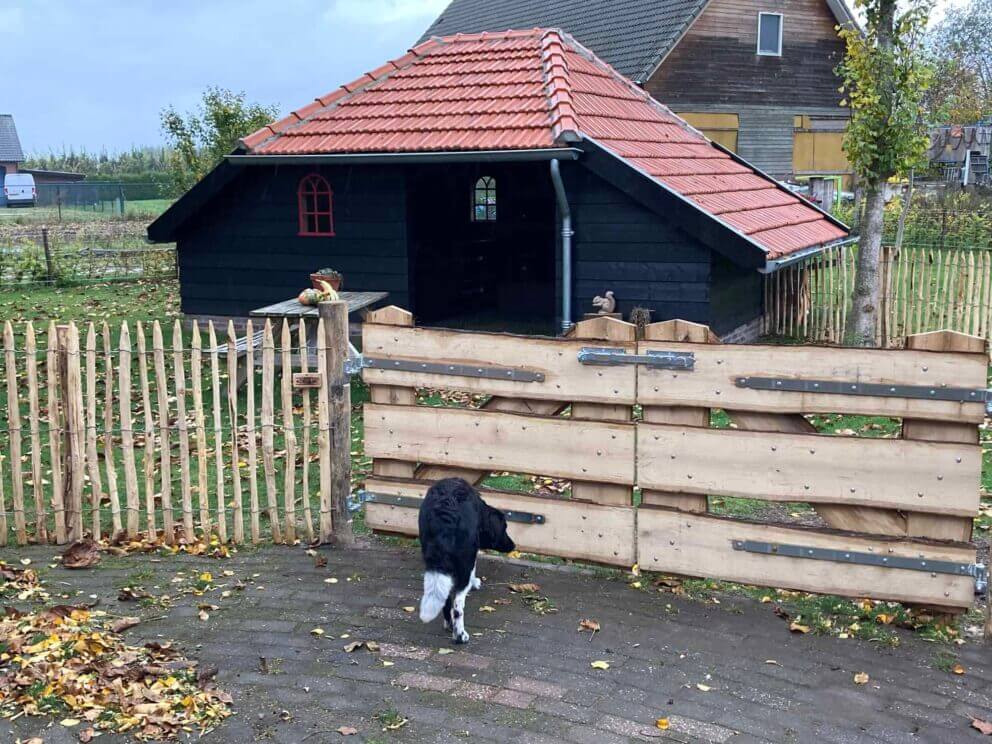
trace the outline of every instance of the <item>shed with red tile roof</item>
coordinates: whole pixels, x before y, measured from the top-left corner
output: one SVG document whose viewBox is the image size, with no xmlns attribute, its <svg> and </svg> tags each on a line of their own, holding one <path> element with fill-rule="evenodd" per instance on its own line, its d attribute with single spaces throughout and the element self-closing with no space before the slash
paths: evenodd
<svg viewBox="0 0 992 744">
<path fill-rule="evenodd" d="M 239 314 L 304 281 L 316 264 L 337 263 L 360 288 L 387 289 L 426 320 L 442 320 L 454 302 L 465 316 L 518 307 L 529 313 L 575 320 L 594 295 L 612 289 L 624 313 L 636 305 L 652 309 L 656 319 L 678 316 L 709 323 L 724 333 L 761 315 L 761 273 L 849 238 L 845 226 L 698 132 L 567 35 L 557 30 L 532 29 L 436 38 L 248 136 L 235 153 L 148 228 L 152 241 L 179 241 L 184 311 L 193 314 Z M 255 251 L 285 257 L 266 272 L 271 281 L 235 285 L 215 233 L 227 227 Z M 303 179 L 316 175 L 334 197 L 302 193 Z M 307 209 L 332 198 L 331 230 L 323 230 L 321 209 Z M 561 177 L 558 194 L 547 161 Z M 297 232 L 278 234 L 283 219 Z"/>
</svg>

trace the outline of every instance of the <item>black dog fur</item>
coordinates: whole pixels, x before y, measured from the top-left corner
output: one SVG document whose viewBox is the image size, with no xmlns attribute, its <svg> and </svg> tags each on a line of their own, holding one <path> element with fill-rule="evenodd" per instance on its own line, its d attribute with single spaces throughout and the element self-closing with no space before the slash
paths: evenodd
<svg viewBox="0 0 992 744">
<path fill-rule="evenodd" d="M 428 491 L 419 511 L 419 534 L 425 567 L 424 592 L 421 602 L 420 615 L 423 622 L 431 622 L 443 609 L 445 628 L 451 628 L 454 642 L 465 643 L 469 637 L 464 628 L 464 602 L 469 590 L 481 588 L 481 582 L 474 576 L 477 554 L 480 548 L 508 552 L 515 550 L 515 545 L 507 533 L 505 515 L 499 510 L 489 506 L 472 486 L 461 478 L 449 478 L 437 482 Z"/>
</svg>

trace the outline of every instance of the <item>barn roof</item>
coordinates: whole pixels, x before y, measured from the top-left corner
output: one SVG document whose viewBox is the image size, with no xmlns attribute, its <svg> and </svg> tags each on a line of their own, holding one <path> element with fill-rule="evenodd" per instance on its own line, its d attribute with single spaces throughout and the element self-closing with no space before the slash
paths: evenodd
<svg viewBox="0 0 992 744">
<path fill-rule="evenodd" d="M 426 31 L 421 41 L 437 36 L 537 27 L 560 27 L 593 51 L 622 74 L 639 83 L 645 82 L 708 4 L 709 0 L 585 0 L 484 0 L 453 0 Z M 855 19 L 843 0 L 826 0 L 839 25 L 846 26 L 855 25 Z"/>
<path fill-rule="evenodd" d="M 25 160 L 12 115 L 8 114 L 0 114 L 0 162 L 22 162 Z"/>
<path fill-rule="evenodd" d="M 356 153 L 392 153 L 558 149 L 585 143 L 613 158 L 762 251 L 766 260 L 775 260 L 846 238 L 848 232 L 841 224 L 723 148 L 716 145 L 562 31 L 535 29 L 436 38 L 243 139 L 245 153 L 256 156 L 293 156 Z"/>
</svg>

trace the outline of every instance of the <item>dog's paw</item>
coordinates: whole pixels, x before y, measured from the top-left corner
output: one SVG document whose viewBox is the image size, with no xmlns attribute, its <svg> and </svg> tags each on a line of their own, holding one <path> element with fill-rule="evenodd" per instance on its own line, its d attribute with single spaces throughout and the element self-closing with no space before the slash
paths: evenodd
<svg viewBox="0 0 992 744">
<path fill-rule="evenodd" d="M 453 633 L 452 638 L 454 643 L 459 644 L 463 644 L 469 641 L 470 637 L 467 631 L 463 630 Z"/>
<path fill-rule="evenodd" d="M 482 585 L 482 580 L 477 577 L 472 578 L 471 590 L 477 590 L 481 589 Z"/>
</svg>

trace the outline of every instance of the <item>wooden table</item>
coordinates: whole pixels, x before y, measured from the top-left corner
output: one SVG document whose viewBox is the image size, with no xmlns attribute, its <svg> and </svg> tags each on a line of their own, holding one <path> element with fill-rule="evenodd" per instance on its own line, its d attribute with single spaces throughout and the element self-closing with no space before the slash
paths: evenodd
<svg viewBox="0 0 992 744">
<path fill-rule="evenodd" d="M 287 319 L 293 320 L 304 319 L 317 319 L 319 315 L 318 306 L 304 306 L 295 298 L 294 298 L 250 311 L 250 316 L 254 318 Z M 388 298 L 388 292 L 380 291 L 356 292 L 343 291 L 338 293 L 340 300 L 347 302 L 349 314 L 368 308 Z"/>
</svg>

